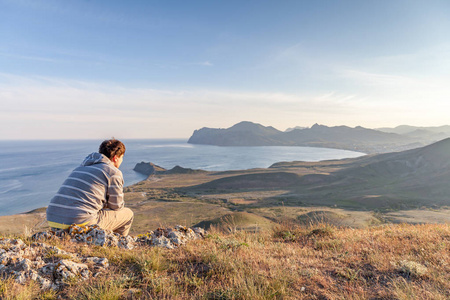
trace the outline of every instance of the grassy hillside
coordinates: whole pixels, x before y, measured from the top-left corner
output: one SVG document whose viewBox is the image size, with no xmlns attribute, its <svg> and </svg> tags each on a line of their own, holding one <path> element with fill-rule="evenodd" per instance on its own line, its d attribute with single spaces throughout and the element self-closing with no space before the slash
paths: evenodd
<svg viewBox="0 0 450 300">
<path fill-rule="evenodd" d="M 98 277 L 83 281 L 71 280 L 62 291 L 41 291 L 36 283 L 30 282 L 24 286 L 14 283 L 13 279 L 4 277 L 0 282 L 0 299 L 7 299 L 156 299 L 353 299 L 450 299 L 450 225 L 393 225 L 360 229 L 341 229 L 328 225 L 319 224 L 314 226 L 277 226 L 274 230 L 255 233 L 242 232 L 224 233 L 212 230 L 204 240 L 191 241 L 186 245 L 174 250 L 144 247 L 128 250 L 95 246 L 79 246 L 68 241 L 54 240 L 48 242 L 67 251 L 108 258 L 110 265 L 108 271 Z"/>
</svg>

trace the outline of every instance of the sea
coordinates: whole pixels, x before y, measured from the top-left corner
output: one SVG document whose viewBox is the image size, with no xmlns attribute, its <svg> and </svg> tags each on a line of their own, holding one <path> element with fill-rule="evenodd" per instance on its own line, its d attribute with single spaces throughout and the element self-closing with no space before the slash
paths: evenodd
<svg viewBox="0 0 450 300">
<path fill-rule="evenodd" d="M 73 169 L 80 165 L 87 155 L 98 150 L 100 140 L 54 140 L 50 141 L 0 141 L 0 216 L 27 212 L 34 209 L 47 206 L 50 200 Z M 255 168 L 265 168 L 277 162 L 286 161 L 316 161 L 357 157 L 366 154 L 352 151 L 325 148 L 282 146 L 235 147 L 221 147 L 217 146 L 188 144 L 186 140 L 178 139 L 122 140 L 126 147 L 126 152 L 120 169 L 124 175 L 125 187 L 146 179 L 145 175 L 137 173 L 133 169 L 138 162 L 151 162 L 166 169 L 170 169 L 177 165 L 181 167 L 211 171 L 240 170 Z"/>
</svg>

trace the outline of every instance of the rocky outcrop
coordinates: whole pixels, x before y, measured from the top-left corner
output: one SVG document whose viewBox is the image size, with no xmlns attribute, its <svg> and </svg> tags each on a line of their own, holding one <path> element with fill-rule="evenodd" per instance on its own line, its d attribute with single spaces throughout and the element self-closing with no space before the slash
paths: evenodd
<svg viewBox="0 0 450 300">
<path fill-rule="evenodd" d="M 80 226 L 72 225 L 67 231 L 59 230 L 52 230 L 35 233 L 31 238 L 31 243 L 26 243 L 21 239 L 0 238 L 0 276 L 13 277 L 17 283 L 23 284 L 30 280 L 36 281 L 42 289 L 59 289 L 63 287 L 68 279 L 83 280 L 98 276 L 109 267 L 108 259 L 104 257 L 87 257 L 74 253 L 68 252 L 46 243 L 47 240 L 66 238 L 75 243 L 82 243 L 107 247 L 117 247 L 125 249 L 132 249 L 136 247 L 160 247 L 171 249 L 184 245 L 187 241 L 205 237 L 205 231 L 200 228 L 189 228 L 178 225 L 173 228 L 161 228 L 136 237 L 129 236 L 125 237 L 100 228 L 96 225 L 90 226 Z"/>
<path fill-rule="evenodd" d="M 151 175 L 161 172 L 167 171 L 167 170 L 161 167 L 150 162 L 142 162 L 144 161 L 141 162 L 136 164 L 136 165 L 133 170 L 139 173 L 150 176 Z"/>
<path fill-rule="evenodd" d="M 168 174 L 194 174 L 208 172 L 203 170 L 197 169 L 185 168 L 177 165 L 173 168 L 163 173 Z"/>
<path fill-rule="evenodd" d="M 161 174 L 193 174 L 205 172 L 207 171 L 201 170 L 188 168 L 184 168 L 178 165 L 173 168 L 169 170 L 167 170 L 150 162 L 143 162 L 136 164 L 136 165 L 133 170 L 140 173 L 150 176 L 150 175 Z"/>
<path fill-rule="evenodd" d="M 77 278 L 84 280 L 98 275 L 109 266 L 107 258 L 93 257 L 83 257 L 77 254 L 67 252 L 57 247 L 46 244 L 47 243 L 34 242 L 28 245 L 20 239 L 0 239 L 0 275 L 7 277 L 14 277 L 17 283 L 24 284 L 29 280 L 37 281 L 42 289 L 58 289 L 64 285 L 66 280 L 70 278 Z M 64 257 L 64 259 L 58 259 L 58 257 Z"/>
</svg>

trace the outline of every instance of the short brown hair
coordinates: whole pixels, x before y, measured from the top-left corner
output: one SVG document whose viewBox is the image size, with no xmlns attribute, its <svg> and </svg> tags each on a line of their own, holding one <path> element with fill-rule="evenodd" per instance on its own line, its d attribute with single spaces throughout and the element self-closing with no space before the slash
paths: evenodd
<svg viewBox="0 0 450 300">
<path fill-rule="evenodd" d="M 109 158 L 110 159 L 112 159 L 116 155 L 120 157 L 124 154 L 126 149 L 124 144 L 120 141 L 113 138 L 113 139 L 103 141 L 100 146 L 99 149 L 99 153 L 103 154 Z"/>
</svg>

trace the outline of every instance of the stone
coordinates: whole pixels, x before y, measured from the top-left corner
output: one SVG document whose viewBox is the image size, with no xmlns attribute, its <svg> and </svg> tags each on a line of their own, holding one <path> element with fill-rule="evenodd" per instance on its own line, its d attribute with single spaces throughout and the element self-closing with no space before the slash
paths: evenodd
<svg viewBox="0 0 450 300">
<path fill-rule="evenodd" d="M 52 288 L 53 284 L 52 281 L 41 276 L 40 275 L 37 279 L 37 281 L 40 285 L 41 289 L 47 290 Z"/>
<path fill-rule="evenodd" d="M 18 264 L 18 270 L 23 271 L 30 271 L 32 268 L 32 264 L 30 260 L 25 258 L 26 259 L 21 260 Z"/>
<path fill-rule="evenodd" d="M 38 269 L 41 274 L 46 275 L 53 275 L 55 269 L 57 264 L 55 263 L 50 263 L 46 264 Z"/>
<path fill-rule="evenodd" d="M 101 228 L 97 225 L 87 226 L 72 225 L 68 230 L 51 230 L 33 234 L 32 240 L 36 241 L 29 245 L 19 239 L 0 238 L 0 275 L 5 276 L 12 276 L 18 284 L 24 284 L 29 280 L 36 281 L 42 289 L 59 289 L 64 285 L 64 281 L 70 278 L 85 280 L 92 276 L 95 277 L 103 273 L 109 266 L 108 258 L 101 257 L 83 257 L 75 253 L 71 253 L 54 246 L 42 242 L 51 239 L 69 237 L 75 242 L 107 247 L 118 247 L 124 249 L 132 249 L 139 246 L 161 247 L 171 249 L 184 245 L 188 241 L 204 237 L 205 231 L 200 228 L 188 228 L 184 226 L 178 225 L 173 228 L 159 228 L 154 231 L 150 231 L 135 238 L 130 236 L 125 237 Z M 71 259 L 61 259 L 56 263 L 47 261 L 47 257 L 59 257 L 62 255 L 69 257 Z"/>
<path fill-rule="evenodd" d="M 204 237 L 206 233 L 204 229 L 199 227 L 196 227 L 192 228 L 192 229 L 196 235 L 200 238 L 203 238 Z"/>
<path fill-rule="evenodd" d="M 150 162 L 149 163 L 143 162 L 136 164 L 133 170 L 137 172 L 141 173 L 148 176 L 151 175 L 156 174 L 159 172 L 163 172 L 167 171 L 167 170 Z"/>
<path fill-rule="evenodd" d="M 133 249 L 135 246 L 135 239 L 130 236 L 121 236 L 120 238 L 119 236 L 118 247 L 120 248 L 129 249 Z"/>
<path fill-rule="evenodd" d="M 65 259 L 58 262 L 53 273 L 54 277 L 58 279 L 64 280 L 70 278 L 75 277 L 79 275 L 84 279 L 88 279 L 89 277 L 89 273 L 90 273 L 87 265 L 85 264 L 77 263 L 70 260 Z"/>
<path fill-rule="evenodd" d="M 32 235 L 32 239 L 35 240 L 46 240 L 50 239 L 54 237 L 54 235 L 52 231 L 46 231 L 42 232 L 39 232 Z"/>
<path fill-rule="evenodd" d="M 424 276 L 428 271 L 427 267 L 419 263 L 414 261 L 403 260 L 398 263 L 400 272 L 406 274 L 407 276 L 418 277 Z"/>
<path fill-rule="evenodd" d="M 20 272 L 22 273 L 18 273 L 16 277 L 15 281 L 20 284 L 25 284 L 27 280 L 26 276 L 24 272 Z"/>
<path fill-rule="evenodd" d="M 182 233 L 177 231 L 171 231 L 168 233 L 168 237 L 170 240 L 174 245 L 179 246 L 185 244 L 187 240 L 186 236 Z"/>
<path fill-rule="evenodd" d="M 161 236 L 156 236 L 152 237 L 151 241 L 151 245 L 169 249 L 173 249 L 175 248 L 170 239 L 169 239 L 163 235 Z"/>
<path fill-rule="evenodd" d="M 100 268 L 105 268 L 109 267 L 109 262 L 107 258 L 93 257 L 89 257 L 84 259 L 84 262 L 91 262 L 96 265 L 94 266 Z"/>
</svg>

